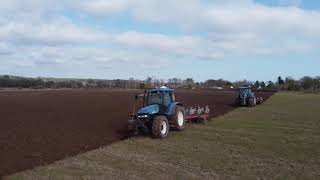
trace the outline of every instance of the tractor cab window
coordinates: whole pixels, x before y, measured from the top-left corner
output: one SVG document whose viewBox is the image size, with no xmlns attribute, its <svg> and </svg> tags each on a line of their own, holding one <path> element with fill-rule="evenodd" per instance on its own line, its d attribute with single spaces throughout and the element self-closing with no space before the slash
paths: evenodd
<svg viewBox="0 0 320 180">
<path fill-rule="evenodd" d="M 163 105 L 165 105 L 167 107 L 172 101 L 171 93 L 167 92 L 164 92 L 163 95 Z"/>
<path fill-rule="evenodd" d="M 173 100 L 170 92 L 150 92 L 148 95 L 148 103 L 147 103 L 148 105 L 157 104 L 161 104 L 165 106 L 168 106 L 172 100 Z"/>
<path fill-rule="evenodd" d="M 240 94 L 247 94 L 251 92 L 250 89 L 240 89 Z"/>
<path fill-rule="evenodd" d="M 159 92 L 151 92 L 150 94 L 149 92 L 148 99 L 148 105 L 157 104 L 162 104 L 162 94 Z"/>
</svg>

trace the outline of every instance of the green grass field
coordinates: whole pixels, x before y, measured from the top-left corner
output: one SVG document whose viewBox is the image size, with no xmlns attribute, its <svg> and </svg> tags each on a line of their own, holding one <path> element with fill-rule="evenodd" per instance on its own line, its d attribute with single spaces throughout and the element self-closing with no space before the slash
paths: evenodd
<svg viewBox="0 0 320 180">
<path fill-rule="evenodd" d="M 206 125 L 193 125 L 183 132 L 172 132 L 168 139 L 162 140 L 145 137 L 128 139 L 105 147 L 57 162 L 53 164 L 7 177 L 9 179 L 137 179 L 320 179 L 320 95 L 287 93 L 278 93 L 263 105 L 252 108 L 239 108 L 224 116 L 215 119 Z"/>
</svg>

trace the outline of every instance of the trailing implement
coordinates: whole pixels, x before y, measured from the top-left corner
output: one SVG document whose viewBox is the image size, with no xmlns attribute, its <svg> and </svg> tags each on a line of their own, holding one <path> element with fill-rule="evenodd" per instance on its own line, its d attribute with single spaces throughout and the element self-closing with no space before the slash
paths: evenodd
<svg viewBox="0 0 320 180">
<path fill-rule="evenodd" d="M 174 90 L 166 87 L 162 87 L 158 89 L 147 90 L 142 94 L 135 96 L 136 101 L 133 110 L 133 114 L 130 114 L 131 118 L 128 122 L 129 126 L 129 130 L 131 133 L 133 135 L 141 133 L 151 133 L 154 137 L 159 138 L 164 138 L 168 136 L 169 130 L 182 131 L 185 127 L 185 123 L 188 121 L 198 121 L 205 122 L 209 118 L 209 114 L 210 110 L 208 106 L 202 107 L 191 108 L 187 108 L 183 107 L 182 103 L 176 101 L 174 94 Z M 142 103 L 142 107 L 135 113 L 135 107 L 138 100 Z"/>
</svg>

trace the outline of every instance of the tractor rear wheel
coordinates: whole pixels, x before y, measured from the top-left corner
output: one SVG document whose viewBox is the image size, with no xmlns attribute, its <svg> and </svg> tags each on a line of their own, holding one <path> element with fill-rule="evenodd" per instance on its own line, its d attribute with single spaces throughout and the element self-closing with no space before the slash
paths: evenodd
<svg viewBox="0 0 320 180">
<path fill-rule="evenodd" d="M 152 126 L 152 133 L 154 137 L 159 138 L 166 138 L 168 136 L 169 130 L 169 125 L 168 120 L 166 116 L 156 116 L 153 121 Z"/>
<path fill-rule="evenodd" d="M 185 126 L 185 117 L 183 107 L 178 105 L 179 106 L 176 106 L 173 118 L 172 117 L 172 122 L 175 130 L 177 131 L 181 131 L 184 130 Z"/>
</svg>

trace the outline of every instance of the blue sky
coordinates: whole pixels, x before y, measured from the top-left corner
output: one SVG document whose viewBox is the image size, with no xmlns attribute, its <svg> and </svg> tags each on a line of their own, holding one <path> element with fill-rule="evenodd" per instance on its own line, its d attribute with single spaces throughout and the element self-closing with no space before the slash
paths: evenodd
<svg viewBox="0 0 320 180">
<path fill-rule="evenodd" d="M 141 79 L 151 76 L 162 79 L 191 77 L 198 81 L 221 78 L 233 81 L 238 80 L 275 80 L 278 75 L 299 78 L 305 75 L 320 76 L 320 22 L 320 1 L 312 0 L 166 0 L 67 0 L 63 1 L 55 0 L 3 0 L 0 9 L 0 74 L 31 76 L 114 79 L 119 78 L 127 79 L 131 77 Z"/>
</svg>

